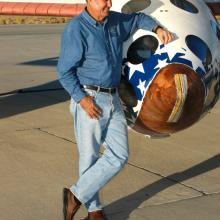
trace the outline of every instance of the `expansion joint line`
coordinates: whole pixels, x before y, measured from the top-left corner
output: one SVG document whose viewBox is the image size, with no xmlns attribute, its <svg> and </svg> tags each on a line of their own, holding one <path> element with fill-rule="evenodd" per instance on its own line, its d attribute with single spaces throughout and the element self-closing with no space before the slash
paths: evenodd
<svg viewBox="0 0 220 220">
<path fill-rule="evenodd" d="M 142 167 L 135 165 L 131 163 L 127 163 L 128 165 L 139 169 L 150 173 L 162 178 L 164 178 L 172 182 L 174 182 L 179 184 L 185 187 L 193 190 L 199 193 L 200 193 L 204 196 L 209 195 L 209 194 L 203 191 L 197 189 L 191 186 L 187 185 L 172 178 L 168 176 L 165 176 L 159 173 L 157 173 L 151 170 L 146 169 Z M 77 143 L 66 138 L 62 137 L 59 136 L 42 129 L 43 128 L 34 128 L 39 131 L 55 137 L 71 143 L 75 144 Z M 101 151 L 100 154 L 103 154 Z"/>
<path fill-rule="evenodd" d="M 57 135 L 44 130 L 41 128 L 37 128 L 38 131 L 39 129 L 39 131 L 50 135 L 55 137 L 66 141 L 71 143 L 76 144 L 76 142 L 75 142 L 63 137 L 61 137 Z"/>
<path fill-rule="evenodd" d="M 141 170 L 143 170 L 155 175 L 168 180 L 179 184 L 185 187 L 193 190 L 200 193 L 204 196 L 209 195 L 209 194 L 203 191 L 197 189 L 193 187 L 178 181 L 168 176 L 165 176 L 159 173 L 157 173 L 155 172 L 144 168 L 130 163 L 127 164 L 133 167 L 137 168 Z"/>
</svg>

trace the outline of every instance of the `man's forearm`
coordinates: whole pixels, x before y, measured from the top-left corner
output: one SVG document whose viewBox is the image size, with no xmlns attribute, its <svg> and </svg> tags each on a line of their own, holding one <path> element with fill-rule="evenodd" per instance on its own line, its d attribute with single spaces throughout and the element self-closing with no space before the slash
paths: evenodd
<svg viewBox="0 0 220 220">
<path fill-rule="evenodd" d="M 57 73 L 58 71 L 59 80 L 62 85 L 64 88 L 74 100 L 76 102 L 81 102 L 79 101 L 87 95 L 82 91 L 81 86 L 77 77 L 76 74 L 74 74 L 70 72 L 64 72 L 66 73 L 59 72 L 59 67 Z"/>
</svg>

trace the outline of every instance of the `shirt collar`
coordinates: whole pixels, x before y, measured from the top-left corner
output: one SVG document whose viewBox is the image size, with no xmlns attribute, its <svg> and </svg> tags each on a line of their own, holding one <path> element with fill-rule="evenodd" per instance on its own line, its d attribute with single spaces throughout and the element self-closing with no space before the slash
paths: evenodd
<svg viewBox="0 0 220 220">
<path fill-rule="evenodd" d="M 97 26 L 101 24 L 95 20 L 87 11 L 86 8 L 85 8 L 82 13 L 83 18 L 84 18 L 93 26 Z M 108 17 L 106 18 L 105 19 L 103 23 L 104 26 L 107 22 L 108 20 Z"/>
</svg>

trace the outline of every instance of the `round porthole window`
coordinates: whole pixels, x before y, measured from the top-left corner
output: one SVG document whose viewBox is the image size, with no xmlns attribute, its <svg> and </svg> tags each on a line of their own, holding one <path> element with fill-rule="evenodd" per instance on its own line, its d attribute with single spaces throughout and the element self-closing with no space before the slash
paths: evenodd
<svg viewBox="0 0 220 220">
<path fill-rule="evenodd" d="M 142 63 L 146 60 L 150 58 L 152 54 L 154 54 L 159 44 L 158 40 L 153 36 L 149 35 L 146 35 L 139 38 L 131 44 L 128 50 L 127 54 L 127 58 L 130 63 L 134 64 L 138 64 Z"/>
<path fill-rule="evenodd" d="M 192 13 L 196 13 L 200 12 L 198 10 L 193 4 L 186 0 L 170 0 L 172 4 L 173 4 L 177 7 L 188 12 Z"/>
<path fill-rule="evenodd" d="M 186 38 L 186 43 L 189 49 L 202 61 L 204 66 L 207 67 L 207 65 L 210 65 L 212 61 L 212 55 L 210 50 L 208 46 L 203 40 L 198 37 L 194 35 L 188 35 Z"/>
<path fill-rule="evenodd" d="M 150 6 L 151 2 L 151 0 L 130 0 L 130 1 L 126 3 L 123 7 L 121 11 L 123 12 L 121 13 L 124 13 L 129 14 L 141 11 L 145 9 Z"/>
</svg>

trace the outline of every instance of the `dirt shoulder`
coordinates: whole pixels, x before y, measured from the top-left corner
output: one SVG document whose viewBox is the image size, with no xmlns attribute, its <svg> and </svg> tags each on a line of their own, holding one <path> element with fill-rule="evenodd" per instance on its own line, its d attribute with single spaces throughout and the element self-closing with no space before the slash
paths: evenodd
<svg viewBox="0 0 220 220">
<path fill-rule="evenodd" d="M 33 16 L 15 15 L 0 15 L 0 25 L 20 24 L 55 24 L 64 23 L 68 22 L 71 18 L 72 17 L 67 17 L 49 16 Z"/>
</svg>

